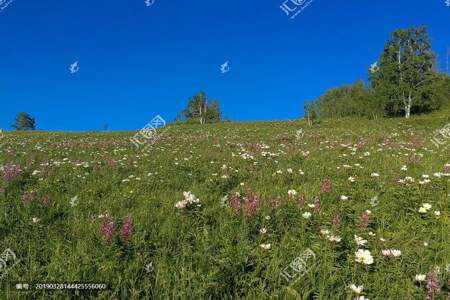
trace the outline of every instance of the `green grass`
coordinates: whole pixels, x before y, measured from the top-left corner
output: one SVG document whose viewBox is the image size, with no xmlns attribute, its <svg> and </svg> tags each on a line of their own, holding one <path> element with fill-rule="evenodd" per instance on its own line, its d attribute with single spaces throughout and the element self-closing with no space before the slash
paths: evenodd
<svg viewBox="0 0 450 300">
<path fill-rule="evenodd" d="M 1 139 L 0 165 L 19 164 L 23 172 L 11 182 L 0 181 L 5 190 L 0 195 L 0 252 L 9 247 L 20 261 L 1 278 L 0 299 L 354 299 L 357 295 L 348 288 L 349 284 L 364 285 L 362 294 L 370 299 L 426 299 L 426 283 L 416 283 L 415 274 L 426 274 L 436 266 L 440 267 L 439 280 L 441 291 L 434 299 L 447 299 L 450 257 L 450 176 L 435 177 L 435 173 L 445 173 L 445 165 L 450 163 L 450 151 L 436 149 L 430 140 L 434 130 L 450 123 L 450 113 L 444 112 L 407 119 L 391 119 L 371 121 L 358 119 L 324 120 L 310 128 L 304 121 L 240 123 L 222 123 L 207 125 L 169 125 L 146 154 L 138 150 L 129 140 L 133 132 L 93 133 L 27 132 L 15 133 L 9 132 Z M 31 283 L 100 282 L 109 284 L 107 291 L 43 290 L 15 291 L 15 282 Z M 315 259 L 306 261 L 306 274 L 290 285 L 280 276 L 280 272 L 308 248 L 314 251 Z M 174 204 L 183 199 L 183 191 L 190 191 L 200 199 L 202 207 L 177 209 Z M 109 213 L 115 225 L 115 233 L 112 242 L 107 242 L 100 229 L 105 219 L 98 217 Z M 246 216 L 247 204 L 243 198 L 251 193 L 261 195 L 261 202 L 254 217 Z M 237 217 L 228 203 L 222 204 L 222 198 L 236 192 L 241 194 L 242 213 Z M 122 220 L 128 216 L 133 218 L 131 242 L 120 241 Z M 355 253 L 359 248 L 370 250 L 375 263 L 366 265 L 355 262 Z M 382 257 L 381 249 L 401 249 L 400 257 Z M 340 242 L 332 242 L 319 232 L 323 228 L 342 238 Z M 361 214 L 368 209 L 372 211 L 367 229 L 361 227 Z M 316 196 L 320 197 L 320 212 L 316 213 L 308 206 Z M 27 208 L 24 204 L 24 192 L 37 193 Z M 320 192 L 324 178 L 329 178 L 331 186 L 329 193 Z M 423 203 L 430 203 L 433 208 L 424 214 L 418 212 Z M 354 234 L 369 241 L 362 247 L 355 243 Z M 298 192 L 296 199 L 288 196 L 290 188 Z M 414 178 L 414 182 L 399 184 L 407 176 Z M 49 197 L 48 207 L 41 204 L 45 194 Z M 305 131 L 301 139 L 295 138 L 298 129 Z M 151 261 L 154 269 L 149 273 L 144 269 Z M 312 212 L 311 219 L 302 218 L 303 212 Z M 78 196 L 77 206 L 70 205 L 73 196 Z M 338 213 L 340 226 L 331 224 Z M 299 205 L 299 195 L 304 195 L 305 205 Z M 272 244 L 268 251 L 259 246 L 265 243 Z M 421 184 L 424 175 L 429 175 L 429 183 Z M 370 200 L 376 196 L 379 201 L 374 207 Z M 349 196 L 349 200 L 340 200 L 341 195 Z M 370 173 L 379 173 L 380 177 L 372 177 Z M 277 196 L 282 205 L 277 207 Z M 34 224 L 32 218 L 41 219 Z"/>
</svg>

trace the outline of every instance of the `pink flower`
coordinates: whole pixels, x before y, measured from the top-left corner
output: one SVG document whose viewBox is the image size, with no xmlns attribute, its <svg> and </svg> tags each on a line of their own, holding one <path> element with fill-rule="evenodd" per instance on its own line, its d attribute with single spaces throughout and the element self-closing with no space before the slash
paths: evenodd
<svg viewBox="0 0 450 300">
<path fill-rule="evenodd" d="M 111 217 L 107 217 L 103 222 L 102 226 L 101 231 L 103 235 L 109 243 L 110 242 L 111 242 L 113 238 L 115 230 L 114 224 L 112 219 Z"/>
<path fill-rule="evenodd" d="M 365 210 L 362 214 L 361 219 L 361 225 L 360 223 L 361 228 L 365 228 L 364 229 L 368 227 L 369 221 L 369 217 L 371 213 L 369 210 Z"/>
<path fill-rule="evenodd" d="M 239 193 L 236 192 L 231 195 L 230 205 L 235 216 L 239 216 L 240 215 L 241 205 L 240 201 L 240 197 Z"/>
<path fill-rule="evenodd" d="M 330 182 L 328 178 L 324 178 L 326 179 L 324 180 L 322 185 L 321 190 L 322 193 L 326 193 L 330 192 Z"/>
<path fill-rule="evenodd" d="M 334 217 L 332 223 L 334 226 L 339 227 L 340 223 L 340 215 L 338 212 Z"/>
<path fill-rule="evenodd" d="M 132 226 L 133 222 L 132 218 L 128 216 L 128 217 L 125 218 L 122 225 L 120 237 L 123 242 L 129 242 L 131 241 L 132 231 Z"/>
<path fill-rule="evenodd" d="M 261 196 L 257 195 L 251 198 L 250 199 L 247 208 L 247 216 L 252 217 L 254 217 L 256 214 L 258 207 L 260 203 L 260 197 Z"/>
<path fill-rule="evenodd" d="M 16 178 L 21 175 L 22 171 L 21 167 L 19 165 L 11 164 L 13 163 L 9 163 L 4 166 L 3 175 L 3 179 L 6 184 L 8 184 Z"/>
</svg>

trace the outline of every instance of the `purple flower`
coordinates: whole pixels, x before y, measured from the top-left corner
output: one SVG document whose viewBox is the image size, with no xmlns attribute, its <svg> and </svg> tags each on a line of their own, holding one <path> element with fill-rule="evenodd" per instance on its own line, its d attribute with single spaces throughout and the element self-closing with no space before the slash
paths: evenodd
<svg viewBox="0 0 450 300">
<path fill-rule="evenodd" d="M 362 213 L 361 218 L 361 225 L 360 223 L 361 228 L 365 228 L 364 229 L 368 227 L 369 221 L 369 217 L 371 213 L 369 210 L 366 210 Z"/>
<path fill-rule="evenodd" d="M 322 193 L 326 193 L 330 192 L 330 188 L 331 186 L 330 182 L 328 178 L 325 178 L 325 179 L 322 185 L 321 190 Z"/>
<path fill-rule="evenodd" d="M 435 272 L 433 271 L 429 271 L 431 272 L 428 272 L 426 277 L 427 279 L 427 285 L 426 283 L 427 293 L 426 300 L 433 300 L 434 298 L 435 293 L 438 293 L 439 291 L 439 282 Z"/>
<path fill-rule="evenodd" d="M 19 165 L 11 164 L 13 163 L 9 163 L 5 165 L 3 171 L 3 179 L 6 184 L 8 184 L 16 178 L 21 175 L 22 171 L 21 167 Z"/>
<path fill-rule="evenodd" d="M 261 196 L 257 195 L 251 198 L 250 199 L 247 208 L 247 216 L 250 217 L 254 217 L 256 214 L 258 207 L 260 203 L 260 197 Z"/>
<path fill-rule="evenodd" d="M 47 195 L 45 195 L 42 200 L 42 202 L 45 208 L 46 207 L 47 207 L 49 203 L 49 196 Z"/>
<path fill-rule="evenodd" d="M 127 242 L 126 243 L 131 241 L 132 233 L 132 226 L 133 222 L 132 218 L 128 216 L 128 217 L 125 218 L 122 225 L 120 237 L 123 242 Z"/>
<path fill-rule="evenodd" d="M 239 216 L 241 208 L 240 200 L 240 196 L 239 193 L 236 192 L 231 195 L 230 205 L 235 216 Z"/>
<path fill-rule="evenodd" d="M 115 230 L 114 224 L 112 219 L 111 217 L 107 217 L 104 221 L 101 228 L 101 232 L 108 242 L 111 242 L 113 238 Z"/>
</svg>

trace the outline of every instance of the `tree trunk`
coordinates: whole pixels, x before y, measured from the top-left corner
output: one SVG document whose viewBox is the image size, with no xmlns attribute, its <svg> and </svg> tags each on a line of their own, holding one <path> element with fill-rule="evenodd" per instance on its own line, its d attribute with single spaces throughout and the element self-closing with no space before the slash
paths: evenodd
<svg viewBox="0 0 450 300">
<path fill-rule="evenodd" d="M 410 116 L 412 100 L 411 92 L 409 92 L 407 102 L 406 100 L 405 107 L 405 118 L 410 118 Z"/>
</svg>

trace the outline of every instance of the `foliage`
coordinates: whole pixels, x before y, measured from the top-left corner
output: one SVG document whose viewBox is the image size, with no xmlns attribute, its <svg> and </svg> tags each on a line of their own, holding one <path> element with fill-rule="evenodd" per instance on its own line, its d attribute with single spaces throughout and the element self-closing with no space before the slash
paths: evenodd
<svg viewBox="0 0 450 300">
<path fill-rule="evenodd" d="M 31 117 L 28 113 L 24 112 L 19 112 L 21 113 L 17 114 L 15 121 L 16 122 L 10 126 L 17 130 L 35 130 L 35 119 Z"/>
<path fill-rule="evenodd" d="M 211 122 L 220 121 L 221 117 L 221 113 L 218 101 L 216 100 L 208 101 L 205 93 L 202 91 L 190 98 L 188 104 L 187 108 L 178 114 L 177 119 L 178 121 L 185 120 L 188 122 L 200 122 L 200 124 L 211 123 Z"/>
</svg>

